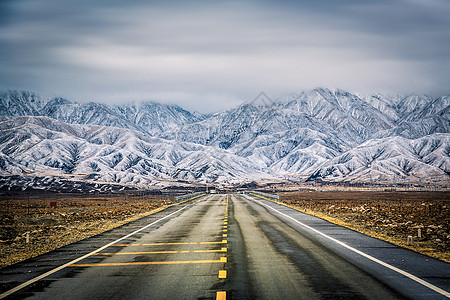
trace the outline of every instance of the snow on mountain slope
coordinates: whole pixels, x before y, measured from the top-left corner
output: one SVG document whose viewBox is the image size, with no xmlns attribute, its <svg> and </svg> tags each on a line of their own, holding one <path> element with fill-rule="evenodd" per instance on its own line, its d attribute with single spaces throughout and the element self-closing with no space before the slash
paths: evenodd
<svg viewBox="0 0 450 300">
<path fill-rule="evenodd" d="M 237 154 L 247 156 L 246 148 L 261 137 L 270 139 L 273 143 L 277 143 L 284 132 L 289 131 L 295 135 L 297 131 L 307 128 L 320 132 L 325 132 L 334 139 L 339 140 L 342 144 L 346 145 L 345 141 L 335 137 L 336 133 L 327 123 L 316 119 L 302 112 L 294 110 L 290 107 L 284 107 L 278 103 L 272 103 L 269 105 L 261 105 L 254 103 L 245 103 L 235 108 L 219 113 L 212 115 L 200 122 L 185 125 L 177 129 L 169 131 L 160 135 L 163 138 L 173 140 L 188 141 L 204 145 L 212 145 L 232 151 Z"/>
<path fill-rule="evenodd" d="M 87 103 L 75 103 L 62 98 L 57 98 L 45 100 L 33 93 L 12 91 L 0 92 L 0 115 L 11 117 L 20 116 L 45 116 L 72 124 L 85 124 L 116 127 L 137 130 L 155 135 L 170 129 L 202 120 L 205 116 L 198 113 L 192 113 L 175 105 L 167 105 L 151 102 L 146 102 L 138 104 L 132 103 L 121 105 L 110 106 L 103 104 L 91 102 Z"/>
<path fill-rule="evenodd" d="M 47 116 L 71 124 L 86 124 L 124 128 L 131 129 L 140 129 L 134 123 L 127 120 L 105 105 L 91 102 L 81 104 L 73 103 L 67 100 L 60 98 L 56 98 L 49 101 L 45 107 L 41 110 L 39 115 Z"/>
<path fill-rule="evenodd" d="M 450 97 L 446 96 L 447 97 L 439 97 L 435 99 L 431 99 L 422 105 L 418 108 L 413 111 L 414 112 L 409 114 L 401 121 L 417 121 L 423 119 L 433 118 L 437 117 L 441 115 L 446 115 L 447 120 L 449 119 L 449 115 Z"/>
<path fill-rule="evenodd" d="M 152 102 L 111 106 L 94 103 L 77 104 L 61 98 L 45 100 L 30 92 L 0 92 L 0 174 L 58 174 L 66 176 L 80 176 L 89 180 L 135 184 L 146 184 L 160 180 L 181 180 L 228 183 L 259 178 L 279 178 L 292 175 L 308 175 L 312 179 L 335 181 L 373 181 L 391 183 L 395 178 L 406 182 L 436 180 L 449 181 L 450 97 L 407 96 L 359 95 L 340 90 L 317 89 L 310 91 L 290 94 L 275 101 L 268 99 L 251 101 L 229 110 L 207 116 L 189 112 L 177 106 L 160 104 Z"/>
<path fill-rule="evenodd" d="M 411 96 L 393 98 L 393 101 L 395 105 L 395 109 L 396 109 L 401 119 L 406 119 L 410 116 L 416 115 L 426 107 L 433 99 L 426 95 L 409 95 Z"/>
<path fill-rule="evenodd" d="M 439 97 L 422 106 L 420 110 L 416 109 L 413 111 L 416 113 L 406 115 L 398 121 L 396 125 L 387 130 L 379 132 L 373 136 L 377 138 L 395 136 L 399 136 L 414 139 L 436 133 L 450 133 L 450 97 Z"/>
<path fill-rule="evenodd" d="M 168 132 L 162 133 L 161 137 L 168 139 L 175 139 L 193 142 L 205 145 L 215 145 L 224 149 L 243 148 L 241 144 L 250 142 L 260 135 L 276 134 L 287 130 L 307 128 L 320 132 L 337 140 L 345 146 L 356 146 L 382 132 L 393 134 L 393 129 L 401 119 L 399 103 L 390 103 L 378 96 L 377 101 L 372 101 L 374 107 L 366 99 L 362 100 L 359 96 L 340 90 L 316 89 L 311 91 L 289 95 L 271 103 L 259 105 L 250 102 L 224 112 L 215 114 L 200 122 L 189 124 Z M 405 105 L 411 103 L 419 105 L 415 108 L 404 109 L 404 114 L 411 111 L 422 111 L 426 108 L 425 100 L 419 101 L 420 96 L 413 99 L 407 98 Z M 431 131 L 426 134 L 435 133 Z"/>
<path fill-rule="evenodd" d="M 270 167 L 277 165 L 279 166 L 274 168 L 280 172 L 293 172 L 305 171 L 306 168 L 319 167 L 323 161 L 334 157 L 343 152 L 345 148 L 331 137 L 307 128 L 299 128 L 268 135 L 260 135 L 249 143 L 240 145 L 242 147 L 235 153 L 253 161 L 261 161 L 265 163 L 265 167 Z M 292 167 L 296 165 L 295 171 Z M 281 164 L 285 167 L 280 168 Z M 300 163 L 300 157 L 303 163 Z M 319 147 L 322 150 L 318 151 Z"/>
<path fill-rule="evenodd" d="M 268 175 L 253 166 L 244 159 L 221 149 L 214 149 L 190 143 L 180 143 L 176 141 L 168 141 L 146 135 L 141 132 L 120 128 L 87 125 L 69 124 L 46 117 L 33 117 L 29 116 L 12 118 L 0 123 L 0 151 L 2 155 L 0 159 L 0 173 L 7 174 L 16 173 L 25 174 L 30 173 L 43 175 L 50 174 L 70 174 L 83 175 L 85 179 L 107 182 L 112 182 L 134 184 L 147 184 L 153 181 L 162 179 L 205 180 L 217 182 L 227 181 L 231 178 L 259 177 Z"/>
<path fill-rule="evenodd" d="M 46 102 L 37 95 L 35 93 L 22 91 L 0 91 L 0 115 L 11 117 L 29 115 L 37 115 L 44 106 Z"/>
<path fill-rule="evenodd" d="M 183 125 L 196 122 L 203 120 L 206 117 L 198 113 L 191 113 L 175 105 L 167 105 L 151 102 L 145 102 L 139 104 L 133 103 L 117 106 L 113 106 L 113 110 L 122 116 L 133 124 L 135 124 L 150 134 L 155 135 L 164 132 L 168 130 L 177 128 Z"/>
<path fill-rule="evenodd" d="M 315 90 L 301 93 L 298 95 L 293 95 L 293 99 L 287 102 L 284 107 L 306 113 L 311 118 L 324 122 L 330 126 L 336 135 L 351 145 L 356 145 L 368 139 L 376 132 L 390 128 L 393 123 L 392 119 L 364 101 L 357 96 L 341 90 L 315 89 Z M 324 132 L 325 130 L 318 130 Z"/>
<path fill-rule="evenodd" d="M 314 178 L 319 178 L 340 181 L 365 181 L 374 180 L 378 182 L 388 183 L 392 183 L 394 177 L 400 180 L 407 182 L 424 180 L 425 181 L 435 178 L 440 181 L 447 181 L 450 173 L 450 136 L 447 134 L 435 134 L 414 140 L 410 140 L 402 137 L 392 137 L 381 139 L 376 139 L 370 140 L 334 158 L 327 162 L 311 176 Z"/>
</svg>

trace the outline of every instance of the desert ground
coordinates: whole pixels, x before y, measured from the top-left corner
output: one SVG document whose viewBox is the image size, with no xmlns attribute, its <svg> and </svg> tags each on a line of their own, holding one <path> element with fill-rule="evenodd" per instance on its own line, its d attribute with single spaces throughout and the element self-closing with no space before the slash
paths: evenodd
<svg viewBox="0 0 450 300">
<path fill-rule="evenodd" d="M 108 230 L 140 217 L 147 215 L 173 201 L 173 196 L 161 195 L 146 195 L 142 193 L 113 194 L 99 195 L 66 194 L 53 194 L 28 194 L 0 196 L 0 268 L 27 259 Z"/>
<path fill-rule="evenodd" d="M 396 191 L 298 191 L 280 194 L 280 198 L 283 203 L 299 210 L 325 219 L 332 222 L 422 253 L 450 262 L 450 191 L 441 192 L 409 191 L 400 192 Z M 412 236 L 412 242 L 408 244 L 408 236 Z"/>
</svg>

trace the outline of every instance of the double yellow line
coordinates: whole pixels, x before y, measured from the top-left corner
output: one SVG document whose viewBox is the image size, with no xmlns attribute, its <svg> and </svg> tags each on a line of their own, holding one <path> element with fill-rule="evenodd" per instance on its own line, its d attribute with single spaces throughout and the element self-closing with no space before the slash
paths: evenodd
<svg viewBox="0 0 450 300">
<path fill-rule="evenodd" d="M 128 252 L 108 253 L 96 253 L 92 255 L 124 255 L 145 254 L 167 254 L 188 253 L 220 253 L 227 252 L 227 248 L 222 247 L 224 248 L 219 249 L 205 250 L 182 250 L 178 251 L 174 250 L 160 251 L 138 252 Z"/>
<path fill-rule="evenodd" d="M 206 260 L 184 261 L 161 261 L 143 262 L 139 262 L 117 263 L 107 263 L 85 264 L 76 264 L 70 265 L 73 267 L 82 267 L 103 266 L 120 266 L 141 265 L 161 265 L 182 264 L 193 264 L 214 263 L 226 263 L 228 258 L 224 257 L 220 257 L 220 259 L 218 260 Z"/>
</svg>

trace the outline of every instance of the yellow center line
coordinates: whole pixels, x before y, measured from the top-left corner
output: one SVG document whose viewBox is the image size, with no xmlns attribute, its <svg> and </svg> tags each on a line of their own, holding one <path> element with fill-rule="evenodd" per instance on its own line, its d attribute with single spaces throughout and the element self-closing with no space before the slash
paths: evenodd
<svg viewBox="0 0 450 300">
<path fill-rule="evenodd" d="M 227 240 L 221 240 L 223 241 L 213 242 L 184 242 L 164 243 L 154 243 L 134 244 L 114 244 L 109 246 L 112 246 L 124 247 L 129 246 L 150 246 L 169 245 L 197 245 L 216 244 L 222 244 L 227 243 Z"/>
<path fill-rule="evenodd" d="M 184 261 L 160 261 L 144 262 L 140 262 L 118 263 L 108 263 L 86 264 L 73 264 L 68 267 L 85 267 L 106 266 L 123 266 L 144 265 L 156 265 L 177 264 L 194 264 L 215 263 L 223 263 L 227 261 L 225 257 L 220 257 L 220 260 L 206 260 Z"/>
<path fill-rule="evenodd" d="M 227 236 L 226 231 L 227 233 L 228 217 L 228 211 L 229 197 L 231 197 L 227 194 L 226 202 L 226 206 L 225 213 L 223 230 L 222 231 L 226 233 L 223 233 L 223 237 L 226 238 Z M 216 300 L 226 300 L 226 291 L 217 291 L 216 294 Z M 218 278 L 221 279 L 226 279 L 227 277 L 227 271 L 225 270 L 219 270 Z M 224 259 L 226 263 L 227 258 L 225 256 Z"/>
<path fill-rule="evenodd" d="M 212 253 L 223 252 L 227 252 L 227 248 L 220 248 L 222 249 L 204 250 L 190 250 L 182 251 L 184 250 L 178 251 L 162 251 L 142 252 L 130 252 L 110 253 L 95 253 L 92 255 L 123 255 L 144 254 L 166 254 L 187 253 Z"/>
<path fill-rule="evenodd" d="M 227 276 L 227 271 L 225 270 L 219 270 L 218 278 L 221 279 L 225 279 Z"/>
</svg>

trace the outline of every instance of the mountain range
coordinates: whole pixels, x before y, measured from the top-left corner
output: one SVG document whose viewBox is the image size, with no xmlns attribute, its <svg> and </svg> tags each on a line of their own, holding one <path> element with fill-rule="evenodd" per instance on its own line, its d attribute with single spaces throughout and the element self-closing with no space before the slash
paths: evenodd
<svg viewBox="0 0 450 300">
<path fill-rule="evenodd" d="M 254 100 L 225 111 L 207 115 L 186 110 L 178 106 L 150 102 L 109 105 L 98 103 L 77 103 L 61 98 L 45 99 L 31 92 L 19 91 L 0 91 L 0 176 L 36 176 L 40 178 L 60 177 L 94 182 L 144 186 L 162 186 L 190 182 L 230 185 L 254 180 L 296 178 L 303 180 L 337 182 L 368 182 L 384 184 L 401 183 L 439 183 L 448 185 L 450 177 L 450 96 L 434 97 L 422 95 L 399 96 L 363 95 L 337 90 L 319 88 L 314 90 L 288 94 L 272 102 L 263 92 Z"/>
</svg>

